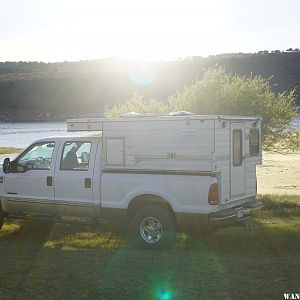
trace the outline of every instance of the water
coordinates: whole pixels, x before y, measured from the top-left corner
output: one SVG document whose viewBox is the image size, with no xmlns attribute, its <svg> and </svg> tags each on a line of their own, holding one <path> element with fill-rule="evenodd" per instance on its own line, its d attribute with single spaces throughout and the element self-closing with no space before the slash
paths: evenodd
<svg viewBox="0 0 300 300">
<path fill-rule="evenodd" d="M 66 135 L 66 123 L 0 123 L 0 147 L 11 147 L 26 148 L 29 144 L 38 139 L 49 136 Z"/>
<path fill-rule="evenodd" d="M 296 117 L 293 121 L 293 125 L 297 127 L 300 127 L 300 116 Z"/>
<path fill-rule="evenodd" d="M 10 147 L 27 148 L 30 144 L 38 139 L 46 137 L 55 136 L 74 136 L 78 135 L 87 134 L 88 133 L 79 133 L 81 132 L 70 133 L 66 131 L 66 122 L 54 123 L 42 123 L 0 123 L 0 147 Z M 9 155 L 0 155 L 0 164 L 2 164 L 3 159 L 6 157 L 14 158 L 17 154 L 13 154 Z"/>
</svg>

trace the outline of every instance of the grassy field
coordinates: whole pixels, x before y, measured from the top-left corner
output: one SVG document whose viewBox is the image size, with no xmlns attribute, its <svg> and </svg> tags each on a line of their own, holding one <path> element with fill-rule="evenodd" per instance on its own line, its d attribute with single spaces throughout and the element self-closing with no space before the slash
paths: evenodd
<svg viewBox="0 0 300 300">
<path fill-rule="evenodd" d="M 283 292 L 299 292 L 300 284 L 300 196 L 272 196 L 260 196 L 265 208 L 255 214 L 253 231 L 249 232 L 239 227 L 219 230 L 215 235 L 205 239 L 195 240 L 183 233 L 179 235 L 177 245 L 170 251 L 160 251 L 138 250 L 126 235 L 120 234 L 119 229 L 106 225 L 95 227 L 84 225 L 55 224 L 26 221 L 22 222 L 7 222 L 0 234 L 0 299 L 177 299 L 283 299 Z"/>
</svg>

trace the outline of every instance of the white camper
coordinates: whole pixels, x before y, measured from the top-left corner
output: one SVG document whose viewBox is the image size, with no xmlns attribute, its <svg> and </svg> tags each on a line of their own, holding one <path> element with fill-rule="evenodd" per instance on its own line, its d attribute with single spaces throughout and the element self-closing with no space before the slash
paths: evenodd
<svg viewBox="0 0 300 300">
<path fill-rule="evenodd" d="M 155 174 L 180 172 L 190 174 L 198 173 L 207 174 L 212 174 L 218 178 L 220 198 L 220 203 L 225 204 L 238 199 L 243 199 L 256 196 L 256 165 L 261 164 L 262 159 L 261 144 L 261 119 L 256 117 L 224 116 L 201 116 L 197 115 L 179 116 L 142 116 L 126 117 L 115 119 L 88 119 L 68 120 L 68 131 L 102 131 L 103 143 L 103 171 L 128 172 L 150 173 Z"/>
<path fill-rule="evenodd" d="M 130 114 L 120 118 L 79 119 L 67 120 L 68 131 L 91 131 L 93 136 L 48 138 L 37 141 L 11 162 L 6 158 L 0 179 L 1 197 L 0 215 L 15 218 L 35 218 L 40 215 L 55 217 L 69 215 L 99 220 L 106 217 L 124 218 L 130 223 L 132 231 L 144 245 L 155 247 L 169 243 L 168 231 L 173 231 L 176 227 L 199 229 L 215 228 L 238 224 L 248 224 L 251 210 L 259 208 L 261 204 L 256 201 L 256 165 L 261 163 L 262 158 L 261 141 L 261 119 L 257 117 L 225 116 L 204 116 L 188 114 L 182 114 L 163 116 Z M 43 182 L 48 196 L 41 195 Z M 39 151 L 34 147 L 45 147 L 44 151 Z"/>
</svg>

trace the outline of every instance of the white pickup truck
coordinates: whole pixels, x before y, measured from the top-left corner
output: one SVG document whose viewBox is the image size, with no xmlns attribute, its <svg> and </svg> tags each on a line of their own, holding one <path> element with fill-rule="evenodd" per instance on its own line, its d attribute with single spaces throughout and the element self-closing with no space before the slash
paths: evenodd
<svg viewBox="0 0 300 300">
<path fill-rule="evenodd" d="M 149 247 L 158 247 L 169 245 L 175 240 L 172 232 L 179 228 L 202 230 L 246 223 L 250 220 L 250 211 L 261 206 L 256 200 L 256 164 L 261 162 L 260 118 L 229 116 L 177 116 L 138 116 L 115 119 L 81 119 L 68 121 L 68 130 L 73 131 L 98 131 L 93 136 L 71 137 L 52 137 L 40 139 L 31 145 L 12 161 L 5 159 L 0 174 L 0 229 L 4 218 L 23 219 L 28 218 L 61 220 L 64 216 L 97 221 L 107 217 L 129 222 L 131 231 L 137 238 L 140 244 Z"/>
</svg>

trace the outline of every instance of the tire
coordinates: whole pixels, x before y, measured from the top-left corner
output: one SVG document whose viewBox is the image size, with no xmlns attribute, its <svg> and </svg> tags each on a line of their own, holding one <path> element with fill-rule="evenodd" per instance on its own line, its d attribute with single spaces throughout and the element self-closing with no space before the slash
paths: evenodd
<svg viewBox="0 0 300 300">
<path fill-rule="evenodd" d="M 4 222 L 4 212 L 3 214 L 1 203 L 0 206 L 0 231 L 2 227 Z"/>
<path fill-rule="evenodd" d="M 136 212 L 132 220 L 131 225 L 131 233 L 137 238 L 137 242 L 140 247 L 148 249 L 169 249 L 174 245 L 176 241 L 175 222 L 174 217 L 171 212 L 167 209 L 160 206 L 150 205 L 142 208 Z"/>
</svg>

